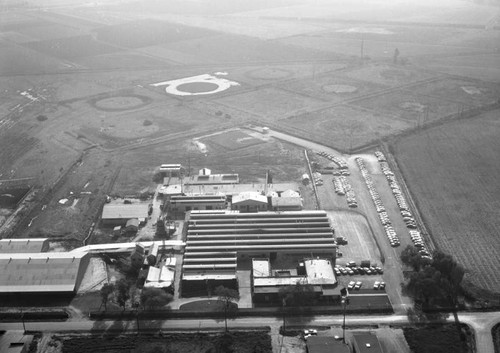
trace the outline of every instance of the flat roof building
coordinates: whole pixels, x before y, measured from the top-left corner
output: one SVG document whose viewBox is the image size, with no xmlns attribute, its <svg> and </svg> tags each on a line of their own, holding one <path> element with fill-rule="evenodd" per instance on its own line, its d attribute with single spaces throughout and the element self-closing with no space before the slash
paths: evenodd
<svg viewBox="0 0 500 353">
<path fill-rule="evenodd" d="M 48 251 L 49 247 L 49 242 L 48 238 L 28 238 L 24 239 L 0 239 L 0 253 L 31 253 L 44 252 Z"/>
<path fill-rule="evenodd" d="M 271 207 L 273 211 L 298 211 L 302 210 L 303 206 L 302 198 L 298 197 L 272 197 L 271 200 Z"/>
<path fill-rule="evenodd" d="M 110 225 L 126 225 L 127 221 L 135 218 L 142 222 L 146 220 L 148 216 L 149 204 L 146 202 L 136 202 L 128 204 L 121 202 L 115 202 L 113 203 L 105 204 L 103 208 L 102 215 L 101 219 L 102 219 L 103 224 Z"/>
<path fill-rule="evenodd" d="M 365 333 L 354 333 L 352 337 L 353 353 L 383 353 L 383 350 L 381 346 L 377 336 L 372 333 L 367 332 Z"/>
<path fill-rule="evenodd" d="M 83 253 L 56 252 L 52 253 L 24 253 L 0 254 L 0 284 L 0 294 L 5 293 L 67 293 L 76 292 L 85 272 L 89 259 L 90 255 Z"/>
<path fill-rule="evenodd" d="M 341 341 L 336 340 L 334 337 L 328 336 L 309 336 L 306 341 L 307 353 L 351 353 L 349 346 Z"/>
<path fill-rule="evenodd" d="M 206 286 L 206 281 L 227 281 L 234 284 L 236 280 L 236 265 L 238 255 L 244 254 L 267 257 L 272 253 L 284 252 L 289 253 L 301 253 L 309 256 L 322 254 L 334 258 L 337 247 L 332 232 L 328 217 L 325 211 L 273 212 L 241 213 L 237 211 L 191 211 L 187 217 L 187 237 L 182 270 L 182 290 L 203 290 Z"/>
</svg>

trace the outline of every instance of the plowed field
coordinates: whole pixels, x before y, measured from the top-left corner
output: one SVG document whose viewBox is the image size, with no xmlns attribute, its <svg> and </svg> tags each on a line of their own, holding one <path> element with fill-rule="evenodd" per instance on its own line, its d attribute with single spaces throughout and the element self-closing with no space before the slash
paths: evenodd
<svg viewBox="0 0 500 353">
<path fill-rule="evenodd" d="M 500 266 L 500 248 L 498 237 L 500 230 L 500 186 L 498 157 L 500 153 L 500 127 L 497 110 L 472 119 L 453 122 L 424 131 L 399 141 L 394 147 L 396 157 L 406 180 L 436 244 L 440 249 L 454 256 L 466 269 L 466 278 L 478 286 L 496 292 L 500 292 L 500 278 L 497 273 Z"/>
</svg>

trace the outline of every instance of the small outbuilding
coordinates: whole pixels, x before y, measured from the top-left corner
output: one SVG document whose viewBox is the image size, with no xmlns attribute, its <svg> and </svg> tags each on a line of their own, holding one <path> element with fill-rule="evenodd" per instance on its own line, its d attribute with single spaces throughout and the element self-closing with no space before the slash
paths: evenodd
<svg viewBox="0 0 500 353">
<path fill-rule="evenodd" d="M 299 197 L 273 197 L 272 199 L 271 197 L 271 202 L 272 210 L 275 211 L 301 211 L 303 207 L 302 199 Z"/>
</svg>

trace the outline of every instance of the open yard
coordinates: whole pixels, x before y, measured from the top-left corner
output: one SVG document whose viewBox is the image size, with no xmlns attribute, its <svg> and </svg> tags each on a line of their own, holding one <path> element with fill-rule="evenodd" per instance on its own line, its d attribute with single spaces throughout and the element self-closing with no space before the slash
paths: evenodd
<svg viewBox="0 0 500 353">
<path fill-rule="evenodd" d="M 466 269 L 466 279 L 476 285 L 498 293 L 500 289 L 500 281 L 497 270 L 500 266 L 500 250 L 497 237 L 500 231 L 500 223 L 498 212 L 500 193 L 498 156 L 500 153 L 498 111 L 492 111 L 481 116 L 465 120 L 457 121 L 430 129 L 397 141 L 393 146 L 395 155 L 408 185 L 438 248 L 454 256 Z"/>
</svg>

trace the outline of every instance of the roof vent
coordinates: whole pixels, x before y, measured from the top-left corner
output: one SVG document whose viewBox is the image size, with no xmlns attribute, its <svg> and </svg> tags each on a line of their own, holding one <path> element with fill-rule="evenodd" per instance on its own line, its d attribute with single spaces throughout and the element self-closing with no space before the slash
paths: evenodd
<svg viewBox="0 0 500 353">
<path fill-rule="evenodd" d="M 371 347 L 370 343 L 366 343 L 366 347 L 369 348 Z"/>
</svg>

